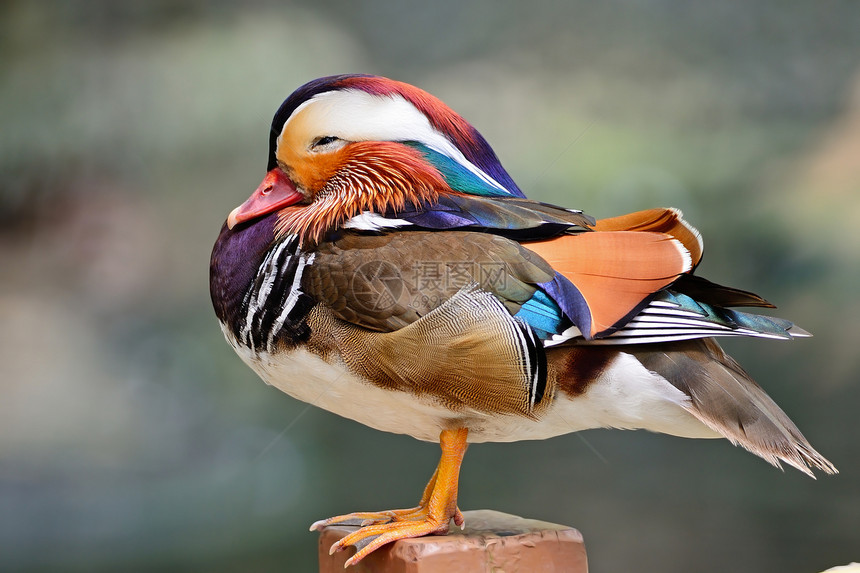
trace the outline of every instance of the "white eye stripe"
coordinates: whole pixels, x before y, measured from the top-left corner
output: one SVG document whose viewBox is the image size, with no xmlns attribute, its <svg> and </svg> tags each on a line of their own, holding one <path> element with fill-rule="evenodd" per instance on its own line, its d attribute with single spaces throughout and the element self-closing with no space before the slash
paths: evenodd
<svg viewBox="0 0 860 573">
<path fill-rule="evenodd" d="M 379 96 L 355 89 L 345 89 L 318 94 L 299 105 L 285 123 L 278 140 L 279 146 L 286 131 L 292 128 L 308 130 L 313 129 L 314 133 L 305 133 L 306 138 L 325 136 L 337 137 L 341 141 L 415 141 L 454 160 L 489 185 L 502 191 L 509 193 L 501 184 L 466 158 L 461 151 L 444 135 L 433 127 L 426 116 L 401 95 Z M 329 150 L 324 147 L 318 150 Z"/>
</svg>

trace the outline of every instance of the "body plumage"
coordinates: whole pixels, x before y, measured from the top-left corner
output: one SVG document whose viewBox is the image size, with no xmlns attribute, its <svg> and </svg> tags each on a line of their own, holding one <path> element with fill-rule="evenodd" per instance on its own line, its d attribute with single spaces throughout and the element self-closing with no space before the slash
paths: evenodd
<svg viewBox="0 0 860 573">
<path fill-rule="evenodd" d="M 745 336 L 788 340 L 809 335 L 786 320 L 734 310 L 736 306 L 771 307 L 758 295 L 712 283 L 692 273 L 702 257 L 702 239 L 675 209 L 655 209 L 597 221 L 581 212 L 527 200 L 478 132 L 442 102 L 413 86 L 373 76 L 335 76 L 309 82 L 286 100 L 273 119 L 267 177 L 250 198 L 230 214 L 213 249 L 210 286 L 215 311 L 227 339 L 242 359 L 268 383 L 297 398 L 378 429 L 441 442 L 443 457 L 416 509 L 344 515 L 317 523 L 317 527 L 356 518 L 370 523 L 332 549 L 370 540 L 351 560 L 353 564 L 380 545 L 397 539 L 447 530 L 449 520 L 463 521 L 456 504 L 457 474 L 467 442 L 543 439 L 588 428 L 644 429 L 687 437 L 725 437 L 776 465 L 783 461 L 811 475 L 809 466 L 833 473 L 836 469 L 813 449 L 784 413 L 715 342 L 714 336 Z"/>
</svg>

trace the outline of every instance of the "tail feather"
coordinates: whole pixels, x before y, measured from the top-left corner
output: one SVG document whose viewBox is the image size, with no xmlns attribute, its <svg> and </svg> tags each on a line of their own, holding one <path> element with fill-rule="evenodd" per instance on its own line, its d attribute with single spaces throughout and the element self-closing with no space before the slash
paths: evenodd
<svg viewBox="0 0 860 573">
<path fill-rule="evenodd" d="M 736 307 L 741 306 L 746 307 L 777 308 L 773 304 L 756 294 L 748 291 L 717 284 L 697 275 L 687 274 L 682 276 L 671 286 L 672 290 L 686 295 L 695 300 L 709 305 L 723 307 Z"/>
<path fill-rule="evenodd" d="M 702 422 L 725 437 L 734 444 L 741 446 L 777 467 L 783 462 L 814 478 L 811 468 L 816 468 L 828 474 L 838 473 L 835 467 L 812 447 L 796 426 L 779 407 L 713 339 L 707 338 L 662 345 L 658 348 L 647 345 L 631 347 L 629 351 L 636 356 L 646 368 L 657 373 L 690 397 L 689 411 Z"/>
</svg>

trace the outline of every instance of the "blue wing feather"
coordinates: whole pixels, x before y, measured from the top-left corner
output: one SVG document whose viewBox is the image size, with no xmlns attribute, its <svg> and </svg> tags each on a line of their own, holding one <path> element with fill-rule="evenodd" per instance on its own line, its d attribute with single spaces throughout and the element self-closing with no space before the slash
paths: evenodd
<svg viewBox="0 0 860 573">
<path fill-rule="evenodd" d="M 788 320 L 724 308 L 697 301 L 687 295 L 667 290 L 660 292 L 628 321 L 612 333 L 589 340 L 580 333 L 590 331 L 590 314 L 584 300 L 575 286 L 562 276 L 558 275 L 551 281 L 540 284 L 532 298 L 525 302 L 515 316 L 530 325 L 547 346 L 569 341 L 588 344 L 639 344 L 721 336 L 740 336 L 786 340 L 811 335 Z M 575 325 L 580 332 L 568 329 Z"/>
<path fill-rule="evenodd" d="M 545 340 L 562 331 L 570 324 L 560 307 L 542 290 L 538 290 L 529 300 L 524 303 L 520 309 L 514 316 L 529 324 L 540 339 Z"/>
</svg>

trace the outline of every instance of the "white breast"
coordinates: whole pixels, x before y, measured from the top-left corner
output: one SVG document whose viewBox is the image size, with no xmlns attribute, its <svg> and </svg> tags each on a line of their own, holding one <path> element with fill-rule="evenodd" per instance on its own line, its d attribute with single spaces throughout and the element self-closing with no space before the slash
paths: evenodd
<svg viewBox="0 0 860 573">
<path fill-rule="evenodd" d="M 475 411 L 454 412 L 430 399 L 399 391 L 383 389 L 353 374 L 342 364 L 328 362 L 302 347 L 280 353 L 254 352 L 239 343 L 225 330 L 225 336 L 237 353 L 265 382 L 302 401 L 382 431 L 409 435 L 424 441 L 437 441 L 441 430 L 464 424 L 470 429 L 469 442 L 505 442 L 548 438 L 576 431 L 595 428 L 643 429 L 687 437 L 705 438 L 720 437 L 689 413 L 685 407 L 689 399 L 660 376 L 648 371 L 631 355 L 621 353 L 598 380 L 590 384 L 586 393 L 573 399 L 558 394 L 548 410 L 537 420 L 515 415 L 490 415 Z"/>
<path fill-rule="evenodd" d="M 422 400 L 404 392 L 385 390 L 355 376 L 344 365 L 330 364 L 315 354 L 303 348 L 276 354 L 264 352 L 256 354 L 246 347 L 238 344 L 225 331 L 225 336 L 241 358 L 267 383 L 297 399 L 376 429 L 393 433 L 407 434 L 424 441 L 437 441 L 441 430 L 450 426 L 450 420 L 458 417 L 449 410 L 428 400 Z"/>
</svg>

